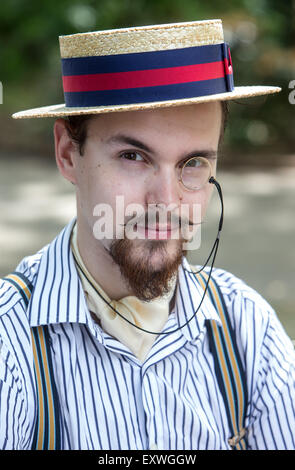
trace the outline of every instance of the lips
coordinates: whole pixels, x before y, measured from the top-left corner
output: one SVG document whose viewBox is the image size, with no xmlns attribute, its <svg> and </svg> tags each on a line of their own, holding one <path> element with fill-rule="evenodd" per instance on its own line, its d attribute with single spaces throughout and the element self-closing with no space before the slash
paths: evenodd
<svg viewBox="0 0 295 470">
<path fill-rule="evenodd" d="M 160 240 L 177 239 L 180 237 L 179 232 L 180 229 L 178 220 L 174 223 L 170 222 L 164 225 L 159 223 L 154 223 L 149 225 L 143 223 L 137 222 L 128 227 L 130 231 L 131 229 L 132 239 L 137 238 L 141 239 Z"/>
<path fill-rule="evenodd" d="M 139 228 L 138 229 L 147 231 L 156 232 L 162 232 L 164 233 L 173 231 L 177 229 L 178 229 L 178 227 L 164 226 L 141 226 L 139 225 L 135 227 Z"/>
<path fill-rule="evenodd" d="M 156 240 L 163 240 L 172 238 L 172 234 L 175 229 L 174 227 L 168 226 L 161 226 L 158 225 L 154 226 L 139 226 L 137 227 L 139 231 L 144 233 L 145 238 Z"/>
<path fill-rule="evenodd" d="M 161 227 L 158 225 L 150 227 L 148 225 L 147 230 L 152 230 L 161 231 L 165 232 L 170 231 L 172 230 L 171 226 L 165 226 Z"/>
</svg>

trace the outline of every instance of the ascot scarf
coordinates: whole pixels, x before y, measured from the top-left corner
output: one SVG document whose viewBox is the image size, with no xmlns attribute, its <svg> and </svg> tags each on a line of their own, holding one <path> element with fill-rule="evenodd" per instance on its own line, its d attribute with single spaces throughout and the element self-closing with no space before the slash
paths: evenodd
<svg viewBox="0 0 295 470">
<path fill-rule="evenodd" d="M 127 296 L 116 301 L 111 299 L 94 279 L 86 267 L 82 259 L 78 248 L 77 239 L 77 227 L 75 223 L 72 233 L 71 242 L 71 246 L 74 256 L 78 261 L 77 266 L 89 311 L 105 332 L 114 337 L 131 350 L 138 359 L 143 362 L 158 335 L 148 333 L 138 329 L 115 313 L 104 301 L 99 295 L 98 292 L 122 315 L 134 324 L 146 330 L 160 332 L 168 319 L 169 311 L 169 303 L 173 296 L 175 290 L 177 275 L 170 282 L 170 288 L 168 294 L 148 302 L 142 301 L 134 296 Z"/>
</svg>

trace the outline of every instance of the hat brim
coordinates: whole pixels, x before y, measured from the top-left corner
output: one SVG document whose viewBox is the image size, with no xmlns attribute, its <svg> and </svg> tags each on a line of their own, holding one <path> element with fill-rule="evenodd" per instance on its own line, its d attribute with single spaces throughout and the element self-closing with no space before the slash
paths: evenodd
<svg viewBox="0 0 295 470">
<path fill-rule="evenodd" d="M 277 93 L 281 91 L 281 87 L 267 86 L 238 86 L 231 92 L 217 94 L 192 98 L 179 99 L 175 100 L 131 104 L 125 105 L 96 106 L 92 107 L 67 107 L 63 104 L 41 107 L 22 111 L 12 114 L 13 119 L 37 118 L 52 117 L 64 117 L 74 115 L 97 114 L 103 114 L 113 112 L 122 112 L 153 109 L 178 106 L 218 101 L 222 101 L 235 100 L 241 98 L 248 98 Z"/>
</svg>

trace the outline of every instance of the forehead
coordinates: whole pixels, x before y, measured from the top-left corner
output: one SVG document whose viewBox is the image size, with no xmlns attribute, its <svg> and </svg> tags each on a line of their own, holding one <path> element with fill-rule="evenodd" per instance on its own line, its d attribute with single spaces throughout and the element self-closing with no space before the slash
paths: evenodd
<svg viewBox="0 0 295 470">
<path fill-rule="evenodd" d="M 221 127 L 222 113 L 220 102 L 212 102 L 199 104 L 157 109 L 117 113 L 111 113 L 103 115 L 98 115 L 91 119 L 88 129 L 88 137 L 99 137 L 100 141 L 108 141 L 115 133 L 122 133 L 144 138 L 146 140 L 160 143 L 168 139 L 179 142 L 187 139 L 191 140 L 208 141 L 213 145 L 218 142 Z"/>
</svg>

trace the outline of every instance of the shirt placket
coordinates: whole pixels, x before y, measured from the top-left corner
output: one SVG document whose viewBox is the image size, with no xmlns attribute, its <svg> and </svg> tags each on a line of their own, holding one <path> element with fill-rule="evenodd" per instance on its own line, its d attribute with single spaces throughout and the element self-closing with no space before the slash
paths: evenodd
<svg viewBox="0 0 295 470">
<path fill-rule="evenodd" d="M 158 336 L 147 357 L 142 366 L 142 400 L 146 418 L 146 428 L 148 440 L 148 450 L 155 450 L 167 448 L 167 435 L 170 431 L 164 428 L 164 424 L 166 420 L 163 417 L 163 413 L 168 414 L 170 409 L 166 409 L 163 405 L 163 390 L 161 390 L 159 382 L 160 378 L 157 374 L 157 365 L 170 355 L 174 355 L 176 351 L 182 348 L 186 342 L 185 338 L 182 334 L 181 330 L 176 331 L 178 324 L 175 317 L 175 313 L 172 311 L 163 331 L 168 334 Z M 169 331 L 175 331 L 170 334 Z"/>
</svg>

